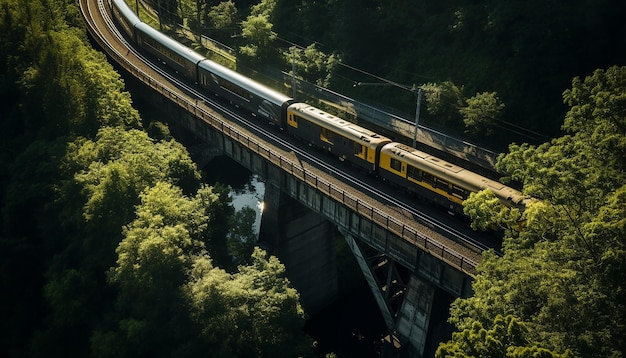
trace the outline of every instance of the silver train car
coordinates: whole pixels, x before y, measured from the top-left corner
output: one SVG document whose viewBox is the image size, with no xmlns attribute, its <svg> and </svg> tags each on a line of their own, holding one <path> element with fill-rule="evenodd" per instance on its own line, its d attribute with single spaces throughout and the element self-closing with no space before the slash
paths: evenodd
<svg viewBox="0 0 626 358">
<path fill-rule="evenodd" d="M 150 26 L 144 23 L 139 23 L 135 25 L 135 35 L 137 44 L 146 51 L 155 56 L 161 61 L 194 82 L 197 80 L 198 63 L 206 59 L 205 57 L 169 37 L 154 29 Z"/>
<path fill-rule="evenodd" d="M 207 59 L 202 55 L 188 48 L 144 23 L 131 10 L 124 0 L 111 0 L 112 13 L 128 36 L 144 50 L 190 80 L 198 84 L 210 93 L 221 97 L 237 106 L 245 109 L 255 116 L 262 118 L 283 129 L 286 107 L 294 101 L 290 97 L 250 79 L 228 68 Z"/>
<path fill-rule="evenodd" d="M 142 22 L 139 18 L 127 5 L 124 0 L 110 0 L 111 10 L 114 20 L 118 22 L 125 33 L 132 41 L 136 42 L 135 33 L 135 26 Z"/>
<path fill-rule="evenodd" d="M 198 83 L 205 89 L 228 100 L 233 103 L 246 109 L 254 115 L 265 119 L 277 126 L 284 129 L 284 114 L 288 105 L 294 102 L 290 97 L 250 79 L 226 67 L 209 60 L 204 60 L 198 64 Z"/>
</svg>

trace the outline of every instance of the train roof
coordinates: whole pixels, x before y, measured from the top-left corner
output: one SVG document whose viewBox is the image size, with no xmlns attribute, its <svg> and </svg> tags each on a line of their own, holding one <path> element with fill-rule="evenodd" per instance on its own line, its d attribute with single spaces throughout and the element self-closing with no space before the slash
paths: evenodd
<svg viewBox="0 0 626 358">
<path fill-rule="evenodd" d="M 130 24 L 133 28 L 136 24 L 141 22 L 141 21 L 138 16 L 134 13 L 128 5 L 125 0 L 112 0 L 113 5 L 117 8 L 123 16 Z"/>
<path fill-rule="evenodd" d="M 142 22 L 135 25 L 136 30 L 141 32 L 149 36 L 162 45 L 180 56 L 186 60 L 194 64 L 194 65 L 201 61 L 205 59 L 205 57 L 171 38 L 148 25 Z"/>
<path fill-rule="evenodd" d="M 294 103 L 289 108 L 297 112 L 304 118 L 321 126 L 332 130 L 337 133 L 353 140 L 369 146 L 376 146 L 383 143 L 391 142 L 391 139 L 374 132 L 368 129 L 326 112 L 310 105 L 303 103 Z"/>
<path fill-rule="evenodd" d="M 524 198 L 523 194 L 518 191 L 499 182 L 485 177 L 461 167 L 450 163 L 441 159 L 424 152 L 400 143 L 388 143 L 381 149 L 381 153 L 385 153 L 397 159 L 450 182 L 453 184 L 475 192 L 486 189 L 493 191 L 499 199 L 517 204 L 523 203 Z"/>
<path fill-rule="evenodd" d="M 203 69 L 218 76 L 231 83 L 269 101 L 270 102 L 275 105 L 280 106 L 287 102 L 291 102 L 292 98 L 282 93 L 253 80 L 217 63 L 207 59 L 203 61 L 198 65 L 200 69 Z"/>
</svg>

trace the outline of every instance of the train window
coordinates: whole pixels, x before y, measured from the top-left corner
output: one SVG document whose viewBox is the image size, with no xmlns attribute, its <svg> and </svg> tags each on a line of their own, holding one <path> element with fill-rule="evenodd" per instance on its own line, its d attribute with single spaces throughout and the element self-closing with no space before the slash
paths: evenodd
<svg viewBox="0 0 626 358">
<path fill-rule="evenodd" d="M 435 177 L 432 175 L 428 173 L 424 172 L 422 172 L 422 177 L 423 181 L 432 185 L 434 185 L 435 181 Z"/>
<path fill-rule="evenodd" d="M 184 66 L 185 62 L 183 58 L 169 49 L 163 46 L 159 43 L 153 39 L 149 37 L 143 37 L 143 42 L 147 45 L 171 60 L 175 62 L 181 66 Z"/>
<path fill-rule="evenodd" d="M 218 81 L 220 86 L 226 90 L 238 96 L 247 101 L 249 101 L 253 97 L 251 93 L 244 89 L 230 82 L 218 77 Z"/>
<path fill-rule="evenodd" d="M 334 133 L 326 128 L 321 128 L 320 139 L 333 145 Z"/>
<path fill-rule="evenodd" d="M 436 183 L 435 187 L 438 188 L 442 189 L 446 189 L 446 191 L 449 189 L 450 185 L 448 181 L 435 177 L 435 181 Z"/>
<path fill-rule="evenodd" d="M 366 160 L 368 160 L 367 156 L 373 154 L 373 152 L 368 153 L 368 147 L 367 147 L 356 142 L 353 142 L 354 154 L 357 157 Z"/>
<path fill-rule="evenodd" d="M 364 146 L 359 143 L 355 142 L 354 143 L 354 154 L 358 156 L 362 156 L 364 151 Z"/>
<path fill-rule="evenodd" d="M 299 117 L 296 115 L 292 113 L 290 113 L 288 117 L 288 122 L 292 127 L 297 128 L 298 128 L 298 123 Z"/>
<path fill-rule="evenodd" d="M 392 158 L 391 157 L 390 163 L 390 167 L 395 170 L 399 172 L 401 171 L 402 166 L 402 162 L 396 159 Z"/>
<path fill-rule="evenodd" d="M 408 165 L 407 168 L 407 177 L 417 180 L 419 180 L 420 176 L 420 170 L 414 167 L 415 166 Z"/>
<path fill-rule="evenodd" d="M 452 185 L 451 194 L 456 197 L 462 200 L 468 199 L 466 198 L 469 197 L 469 191 L 455 185 Z"/>
</svg>

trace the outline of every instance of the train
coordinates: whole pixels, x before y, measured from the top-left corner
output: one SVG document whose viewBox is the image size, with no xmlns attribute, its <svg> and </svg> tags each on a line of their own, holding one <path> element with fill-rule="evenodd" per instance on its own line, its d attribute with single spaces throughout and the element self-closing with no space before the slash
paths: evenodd
<svg viewBox="0 0 626 358">
<path fill-rule="evenodd" d="M 385 136 L 307 104 L 299 102 L 288 96 L 210 60 L 198 53 L 142 22 L 124 0 L 109 0 L 112 16 L 127 37 L 144 51 L 194 83 L 207 93 L 219 97 L 261 119 L 279 128 L 287 134 L 335 156 L 341 160 L 379 178 L 393 186 L 401 188 L 446 208 L 450 212 L 463 214 L 463 202 L 471 193 L 489 189 L 495 194 L 503 205 L 523 209 L 528 199 L 522 193 L 515 189 L 407 145 L 396 142 Z"/>
</svg>

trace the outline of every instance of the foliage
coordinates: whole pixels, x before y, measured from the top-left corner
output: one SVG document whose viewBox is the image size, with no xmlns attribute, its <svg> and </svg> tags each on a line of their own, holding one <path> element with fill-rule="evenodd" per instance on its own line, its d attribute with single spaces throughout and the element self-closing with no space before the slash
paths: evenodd
<svg viewBox="0 0 626 358">
<path fill-rule="evenodd" d="M 206 202 L 212 201 L 212 205 L 204 205 L 205 215 L 212 219 L 213 225 L 209 226 L 207 232 L 205 241 L 207 248 L 214 263 L 218 266 L 226 268 L 231 268 L 233 264 L 232 257 L 228 247 L 228 234 L 233 226 L 233 218 L 235 212 L 230 195 L 230 191 L 229 187 L 219 184 L 214 187 L 209 189 L 208 187 L 199 191 L 197 195 Z M 217 195 L 218 200 L 212 200 L 213 195 Z"/>
<path fill-rule="evenodd" d="M 231 276 L 222 270 L 214 268 L 207 259 L 201 258 L 195 262 L 190 274 L 191 279 L 184 289 L 185 296 L 190 300 L 194 319 L 202 328 L 203 337 L 218 348 L 212 352 L 216 357 L 237 356 L 301 356 L 309 351 L 312 342 L 302 339 L 301 334 L 304 323 L 304 313 L 299 303 L 299 295 L 290 285 L 285 276 L 285 269 L 275 256 L 266 258 L 266 253 L 257 247 L 253 252 L 251 265 L 239 267 L 239 272 Z M 232 327 L 237 327 L 235 332 Z"/>
<path fill-rule="evenodd" d="M 514 230 L 509 233 L 512 234 L 519 226 L 518 224 L 522 217 L 519 209 L 503 206 L 501 202 L 491 190 L 487 189 L 476 193 L 471 193 L 469 198 L 463 202 L 463 207 L 464 213 L 472 219 L 470 226 L 475 230 L 504 229 Z M 532 203 L 528 205 L 533 205 L 536 203 Z"/>
<path fill-rule="evenodd" d="M 559 95 L 574 76 L 617 63 L 625 57 L 626 46 L 615 46 L 614 38 L 623 45 L 626 33 L 620 19 L 626 15 L 626 4 L 603 0 L 597 4 L 578 0 L 564 5 L 551 2 L 514 0 L 506 3 L 491 0 L 450 2 L 425 1 L 418 4 L 385 0 L 316 2 L 310 1 L 247 0 L 236 2 L 237 12 L 243 19 L 242 28 L 265 33 L 265 39 L 272 33 L 288 44 L 316 44 L 318 51 L 340 57 L 346 65 L 333 69 L 332 90 L 366 101 L 396 108 L 405 113 L 413 113 L 414 102 L 410 93 L 398 94 L 389 90 L 353 88 L 354 82 L 374 82 L 369 73 L 403 84 L 443 84 L 447 82 L 461 84 L 466 92 L 475 95 L 471 106 L 461 102 L 434 116 L 425 110 L 422 122 L 452 135 L 463 137 L 492 148 L 503 149 L 511 142 L 530 139 L 538 143 L 542 138 L 560 135 L 560 119 L 567 109 L 559 103 Z M 221 19 L 231 18 L 233 7 L 223 2 L 211 7 L 203 0 L 181 0 L 181 16 L 186 17 L 190 24 L 199 23 L 208 35 L 230 43 L 232 33 L 215 29 L 211 19 L 215 14 Z M 244 42 L 236 45 L 248 66 L 271 65 L 289 71 L 291 66 L 277 55 L 278 50 L 269 51 L 264 42 L 244 34 Z M 484 126 L 494 119 L 498 119 L 513 126 Z M 325 74 L 308 81 L 329 84 Z M 285 48 L 278 41 L 272 40 L 270 46 Z M 456 111 L 467 106 L 464 117 Z M 483 136 L 487 132 L 491 135 L 486 141 Z M 488 94 L 498 93 L 497 100 Z M 267 24 L 271 24 L 271 30 L 267 33 Z"/>
<path fill-rule="evenodd" d="M 339 54 L 345 64 L 399 83 L 407 84 L 440 83 L 448 81 L 464 86 L 468 94 L 495 92 L 506 106 L 502 113 L 502 120 L 550 136 L 560 135 L 559 127 L 566 109 L 560 102 L 560 95 L 573 77 L 623 62 L 626 57 L 626 30 L 621 20 L 626 14 L 626 3 L 611 0 L 556 2 L 517 0 L 503 2 L 491 0 L 473 1 L 422 1 L 418 3 L 404 0 L 325 1 L 279 1 L 275 29 L 282 39 L 295 43 L 320 43 L 325 52 Z M 413 113 L 414 103 L 410 94 L 399 95 L 389 89 L 382 93 L 371 87 L 373 95 L 362 99 L 400 109 L 405 113 Z M 353 96 L 353 82 L 376 82 L 346 67 L 339 67 L 333 91 Z M 462 122 L 439 121 L 436 117 L 424 117 L 426 125 L 446 123 L 445 132 L 462 135 Z M 497 143 L 504 147 L 513 141 L 528 140 L 515 137 L 514 133 L 501 131 L 489 141 L 490 147 Z"/>
<path fill-rule="evenodd" d="M 66 160 L 77 164 L 79 172 L 76 176 L 76 181 L 84 186 L 88 199 L 84 208 L 85 218 L 89 221 L 115 217 L 126 218 L 122 223 L 112 223 L 111 226 L 119 228 L 131 218 L 134 205 L 138 204 L 139 193 L 159 181 L 167 179 L 189 191 L 193 191 L 198 186 L 199 174 L 185 149 L 174 140 L 153 142 L 144 131 L 104 127 L 98 133 L 95 141 L 79 141 L 76 151 Z"/>
<path fill-rule="evenodd" d="M 181 0 L 179 3 L 179 15 L 183 20 L 195 33 L 206 35 L 221 42 L 229 40 L 235 31 L 239 19 L 238 10 L 232 0 L 224 1 L 212 6 L 206 0 Z"/>
<path fill-rule="evenodd" d="M 248 206 L 245 206 L 234 214 L 233 221 L 228 237 L 228 250 L 229 254 L 233 259 L 232 266 L 236 267 L 250 263 L 251 256 L 257 242 L 257 234 L 254 229 L 254 225 L 256 218 L 256 211 Z"/>
<path fill-rule="evenodd" d="M 237 257 L 238 271 L 221 269 L 232 264 L 226 240 L 234 212 L 223 189 L 200 187 L 198 175 L 185 150 L 158 127 L 152 139 L 139 130 L 141 122 L 122 81 L 100 53 L 90 49 L 75 2 L 0 0 L 0 89 L 5 100 L 1 115 L 0 194 L 2 217 L 0 232 L 1 294 L 3 346 L 8 356 L 198 356 L 204 354 L 307 355 L 310 341 L 301 335 L 304 314 L 279 262 L 256 249 L 245 266 L 242 253 Z M 451 319 L 472 343 L 452 342 L 465 349 L 492 349 L 493 338 L 499 341 L 498 351 L 523 355 L 573 352 L 576 356 L 621 356 L 624 343 L 624 277 L 626 225 L 624 68 L 614 67 L 574 81 L 564 97 L 569 110 L 562 129 L 569 134 L 542 146 L 518 145 L 499 161 L 499 168 L 524 185 L 524 191 L 539 199 L 525 210 L 526 229 L 505 239 L 505 256 L 486 255 L 474 286 L 476 296 L 456 302 Z M 459 3 L 348 0 L 324 2 L 267 2 L 250 6 L 251 14 L 244 23 L 245 50 L 255 59 L 272 58 L 277 32 L 308 43 L 333 44 L 330 53 L 340 53 L 349 63 L 410 83 L 423 82 L 413 74 L 427 74 L 435 83 L 444 83 L 442 107 L 433 110 L 444 124 L 461 125 L 462 91 L 498 93 L 506 104 L 504 114 L 520 125 L 549 130 L 562 109 L 554 97 L 572 76 L 623 59 L 624 28 L 619 26 L 626 4 L 607 1 L 560 4 L 534 1 Z M 496 208 L 488 194 L 478 194 L 474 205 L 484 218 Z M 494 215 L 505 228 L 516 213 L 500 211 Z M 176 1 L 165 1 L 165 14 L 175 21 Z M 206 2 L 196 1 L 197 18 L 207 13 Z M 111 285 L 107 285 L 104 274 L 109 267 Z M 245 211 L 235 222 L 247 222 Z M 245 228 L 231 235 L 246 235 Z"/>
<path fill-rule="evenodd" d="M 141 122 L 121 79 L 102 54 L 90 48 L 84 30 L 73 26 L 84 26 L 75 2 L 0 0 L 0 27 L 4 34 L 0 41 L 0 89 L 5 99 L 1 117 L 0 192 L 1 213 L 0 230 L 0 278 L 2 327 L 2 355 L 11 357 L 46 356 L 199 356 L 212 349 L 190 311 L 191 304 L 183 294 L 183 287 L 193 264 L 214 255 L 216 264 L 233 265 L 232 258 L 228 256 L 227 235 L 234 220 L 239 226 L 232 235 L 247 236 L 246 215 L 236 220 L 227 189 L 201 186 L 199 173 L 184 147 L 173 140 L 166 126 L 152 123 L 149 137 L 141 128 Z M 275 259 L 267 259 L 280 292 L 261 293 L 267 286 L 259 287 L 253 300 L 257 308 L 256 343 L 264 341 L 257 352 L 273 352 L 274 347 L 305 347 L 303 352 L 308 351 L 309 341 L 302 334 L 303 317 L 296 292 L 289 286 Z M 262 326 L 277 327 L 284 322 L 293 330 L 286 334 L 275 327 L 276 340 L 270 331 L 261 331 Z M 238 262 L 255 262 L 247 257 L 252 249 L 246 246 L 240 249 Z M 227 276 L 229 280 L 251 280 L 243 276 L 261 273 L 243 270 L 235 276 Z M 231 325 L 225 332 L 236 336 L 238 328 Z"/>
<path fill-rule="evenodd" d="M 17 66 L 10 68 L 6 68 L 4 72 L 17 83 L 23 105 L 17 110 L 24 124 L 13 123 L 13 126 L 50 138 L 60 135 L 93 135 L 98 125 L 122 125 L 138 127 L 138 113 L 130 106 L 130 95 L 126 92 L 122 92 L 123 84 L 120 77 L 104 59 L 104 55 L 86 46 L 84 36 L 75 30 L 69 29 L 63 22 L 64 16 L 77 15 L 75 5 L 66 5 L 67 10 L 63 10 L 61 3 L 43 4 L 39 1 L 29 2 L 28 6 L 13 6 L 13 1 L 5 0 L 3 6 L 5 26 L 11 27 L 5 49 L 14 52 L 6 58 Z M 7 90 L 14 93 L 9 84 L 5 84 Z M 21 46 L 17 41 L 22 41 L 26 46 Z M 19 61 L 19 55 L 24 61 Z"/>
<path fill-rule="evenodd" d="M 185 272 L 191 265 L 193 255 L 204 253 L 204 244 L 198 239 L 210 224 L 202 209 L 203 201 L 184 197 L 180 189 L 164 182 L 160 182 L 141 194 L 141 203 L 137 208 L 137 217 L 124 231 L 124 237 L 117 247 L 117 265 L 110 270 L 109 279 L 119 290 L 117 306 L 119 321 L 118 329 L 107 332 L 100 331 L 95 337 L 102 339 L 109 337 L 118 341 L 118 349 L 123 348 L 126 352 L 136 354 L 155 354 L 154 349 L 162 352 L 175 351 L 189 340 L 192 333 L 186 325 L 192 326 L 188 320 L 184 302 L 178 293 L 178 289 L 185 280 Z M 92 349 L 104 356 L 108 347 L 95 344 Z M 131 331 L 124 329 L 124 325 L 132 321 L 136 328 Z M 179 334 L 170 334 L 176 330 Z"/>
<path fill-rule="evenodd" d="M 294 62 L 297 76 L 322 87 L 326 87 L 330 85 L 332 73 L 337 68 L 339 60 L 335 54 L 327 55 L 318 49 L 316 44 L 312 44 L 302 50 L 292 46 L 289 50 L 289 53 L 285 53 L 286 58 L 286 62 Z"/>
<path fill-rule="evenodd" d="M 492 134 L 494 130 L 493 126 L 501 115 L 501 113 L 505 106 L 500 100 L 495 92 L 481 92 L 466 100 L 467 106 L 460 109 L 466 128 L 466 132 L 478 135 L 488 136 Z"/>
<path fill-rule="evenodd" d="M 452 341 L 447 343 L 441 344 L 437 350 L 436 357 L 515 357 L 519 358 L 528 357 L 556 358 L 563 357 L 563 358 L 571 356 L 569 352 L 562 354 L 555 353 L 543 348 L 539 347 L 535 344 L 530 344 L 527 337 L 528 330 L 524 323 L 520 322 L 513 316 L 509 316 L 503 317 L 497 314 L 490 329 L 484 328 L 480 322 L 474 322 L 470 328 L 460 332 L 454 332 Z"/>
<path fill-rule="evenodd" d="M 619 317 L 624 317 L 626 299 L 623 284 L 626 280 L 626 274 L 617 268 L 626 265 L 626 207 L 625 203 L 626 177 L 624 153 L 626 132 L 626 67 L 612 67 L 606 70 L 598 70 L 584 80 L 574 79 L 571 89 L 564 92 L 564 99 L 571 108 L 565 119 L 563 128 L 568 134 L 538 147 L 512 145 L 510 153 L 499 159 L 498 166 L 524 185 L 524 192 L 538 199 L 525 210 L 526 226 L 521 232 L 509 231 L 504 243 L 504 256 L 486 255 L 479 269 L 480 273 L 474 283 L 475 297 L 457 301 L 453 306 L 451 320 L 462 331 L 468 330 L 478 321 L 484 328 L 498 315 L 512 315 L 527 326 L 529 339 L 557 352 L 571 351 L 575 356 L 622 356 L 626 329 Z M 494 209 L 487 196 L 484 204 L 471 203 L 472 207 L 481 206 Z M 487 208 L 481 215 L 483 219 L 490 214 Z"/>
<path fill-rule="evenodd" d="M 266 15 L 252 15 L 242 22 L 242 36 L 246 44 L 240 47 L 240 53 L 245 56 L 251 61 L 257 63 L 261 61 L 266 61 L 275 55 L 276 51 L 273 45 L 278 35 L 272 30 L 273 26 Z"/>
<path fill-rule="evenodd" d="M 462 121 L 459 110 L 465 106 L 463 91 L 463 86 L 459 87 L 450 81 L 445 81 L 441 83 L 427 83 L 421 86 L 425 94 L 426 109 L 428 114 L 435 118 L 442 125 L 450 126 L 459 125 Z"/>
<path fill-rule="evenodd" d="M 218 31 L 226 31 L 233 28 L 237 21 L 238 11 L 233 1 L 229 0 L 229 1 L 220 2 L 219 4 L 212 7 L 211 8 L 208 14 L 209 19 L 214 29 Z"/>
<path fill-rule="evenodd" d="M 250 16 L 263 16 L 267 17 L 268 21 L 273 22 L 274 20 L 274 14 L 276 6 L 277 6 L 278 0 L 262 0 L 257 4 L 252 6 Z"/>
</svg>

